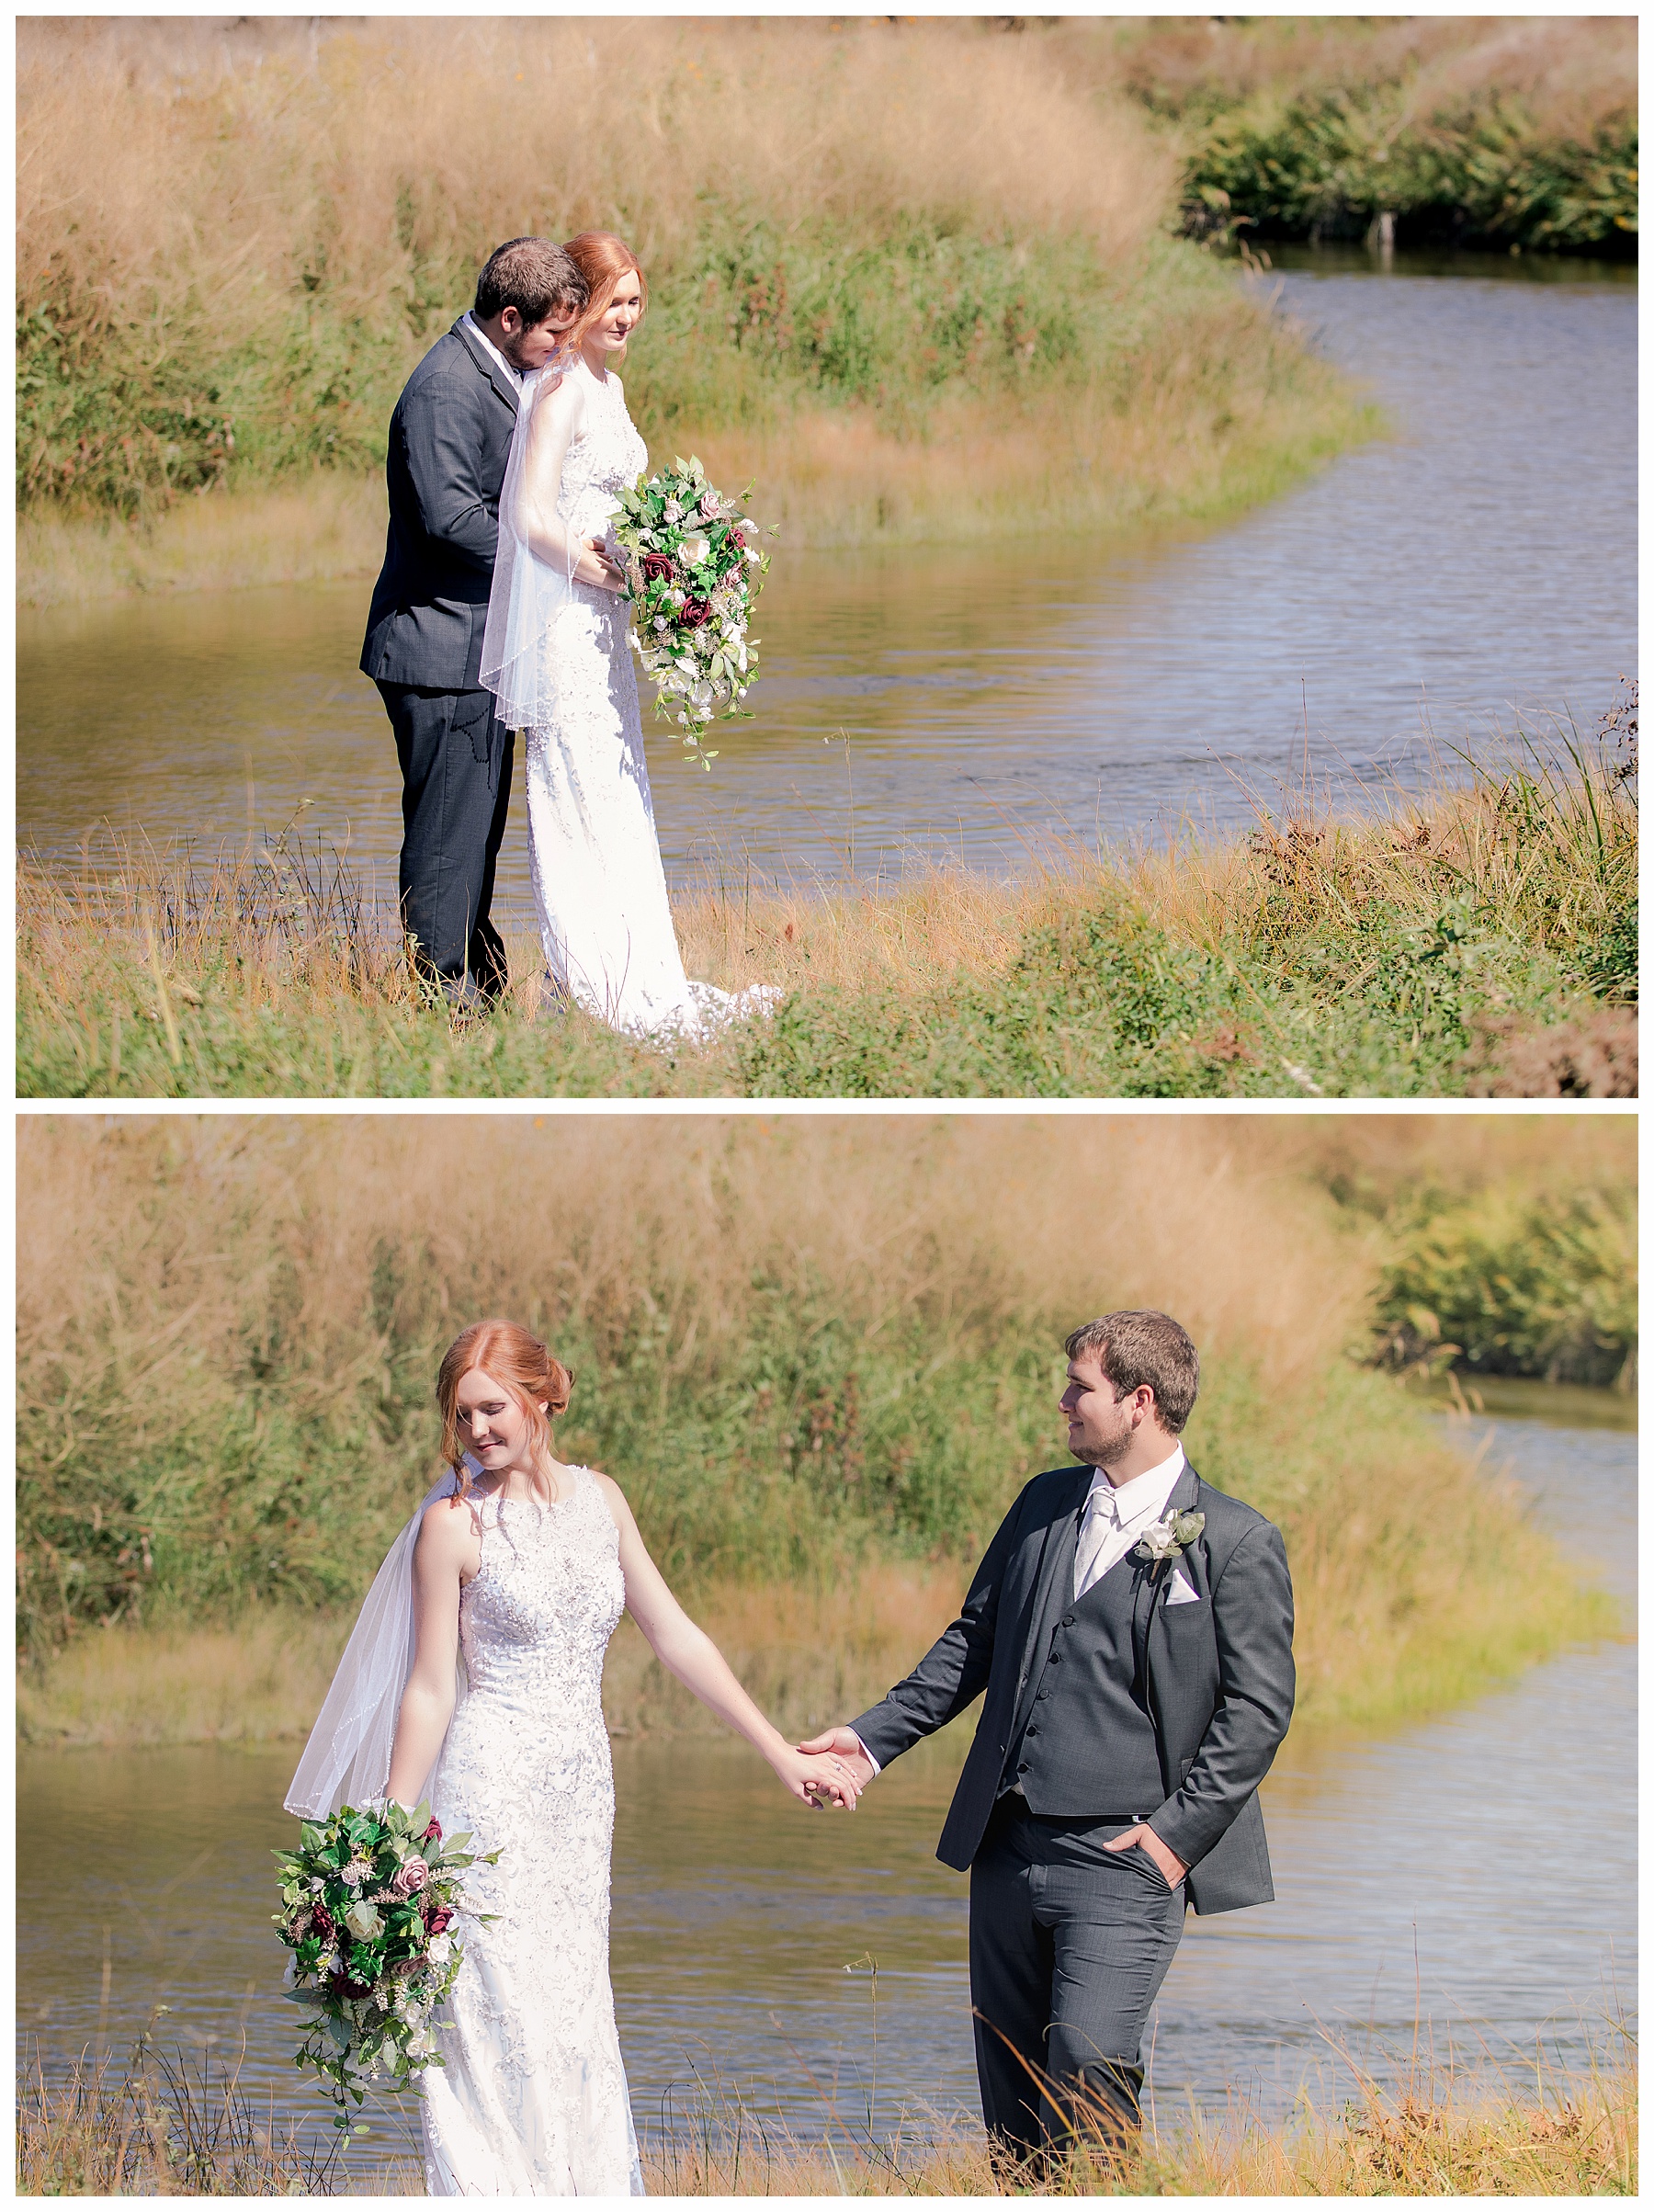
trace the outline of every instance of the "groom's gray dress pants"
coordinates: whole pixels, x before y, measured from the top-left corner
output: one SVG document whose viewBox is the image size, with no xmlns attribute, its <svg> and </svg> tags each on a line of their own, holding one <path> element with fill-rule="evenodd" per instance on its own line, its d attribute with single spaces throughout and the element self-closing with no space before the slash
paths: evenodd
<svg viewBox="0 0 1654 2212">
<path fill-rule="evenodd" d="M 1141 1846 L 1108 1855 L 1102 1846 L 1132 1823 L 1125 1819 L 1080 1821 L 1035 1817 L 1016 1794 L 1002 1796 L 970 1868 L 969 1965 L 979 2076 L 989 2138 L 1021 2159 L 1059 2150 L 1075 2135 L 1123 2144 L 1139 2126 L 1140 2045 L 1148 2019 L 1184 1930 L 1185 1900 L 1183 1884 L 1173 1889 Z"/>
<path fill-rule="evenodd" d="M 452 996 L 467 996 L 467 980 L 489 1002 L 504 991 L 508 980 L 505 947 L 490 918 L 498 855 L 505 829 L 514 760 L 514 736 L 497 720 L 493 695 L 485 690 L 451 691 L 381 682 L 378 684 L 392 725 L 402 779 L 403 839 L 399 874 L 400 911 L 417 968 Z"/>
</svg>

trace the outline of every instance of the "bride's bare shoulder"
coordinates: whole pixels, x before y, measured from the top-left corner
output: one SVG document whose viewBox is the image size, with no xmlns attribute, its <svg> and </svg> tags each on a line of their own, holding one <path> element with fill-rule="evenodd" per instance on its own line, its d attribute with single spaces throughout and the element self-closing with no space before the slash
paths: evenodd
<svg viewBox="0 0 1654 2212">
<path fill-rule="evenodd" d="M 420 1533 L 419 1547 L 423 1551 L 428 1548 L 443 1557 L 450 1551 L 461 1553 L 474 1541 L 476 1527 L 475 1502 L 456 1492 L 435 1502 L 426 1509 Z"/>
</svg>

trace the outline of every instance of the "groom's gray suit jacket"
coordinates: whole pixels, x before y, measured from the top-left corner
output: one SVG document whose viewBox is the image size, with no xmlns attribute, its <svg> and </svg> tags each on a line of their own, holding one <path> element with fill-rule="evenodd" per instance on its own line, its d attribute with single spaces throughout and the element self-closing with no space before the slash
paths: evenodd
<svg viewBox="0 0 1654 2212">
<path fill-rule="evenodd" d="M 474 690 L 480 684 L 481 644 L 498 540 L 498 506 L 517 414 L 518 393 L 473 336 L 458 321 L 417 364 L 391 417 L 387 461 L 390 516 L 385 562 L 373 592 L 360 665 L 368 675 L 382 683 L 458 692 Z"/>
<path fill-rule="evenodd" d="M 1177 1562 L 1196 1600 L 1168 1606 L 1173 1573 L 1166 1564 L 1139 1582 L 1137 1636 L 1165 1795 L 1150 1823 L 1189 1868 L 1185 1893 L 1196 1912 L 1206 1914 L 1271 1900 L 1274 1891 L 1257 1790 L 1288 1727 L 1295 1694 L 1292 1591 L 1281 1531 L 1252 1508 L 1208 1485 L 1185 1465 L 1166 1510 L 1201 1512 L 1207 1526 Z M 963 1711 L 985 1689 L 983 1711 L 938 1845 L 938 1858 L 961 1871 L 970 1865 L 1006 1780 L 1007 1759 L 1026 1726 L 1065 1614 L 1072 1616 L 1075 1543 L 1093 1470 L 1080 1466 L 1042 1473 L 1025 1486 L 991 1541 L 957 1619 L 909 1676 L 852 1726 L 881 1765 Z M 1133 1809 L 1099 1804 L 1098 1816 Z M 1061 1746 L 1046 1744 L 1046 1753 L 1059 1761 Z"/>
</svg>

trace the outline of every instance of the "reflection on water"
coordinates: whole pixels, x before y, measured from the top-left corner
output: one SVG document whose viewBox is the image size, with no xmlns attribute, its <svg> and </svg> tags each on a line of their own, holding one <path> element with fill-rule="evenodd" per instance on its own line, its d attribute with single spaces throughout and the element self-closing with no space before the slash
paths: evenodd
<svg viewBox="0 0 1654 2212">
<path fill-rule="evenodd" d="M 1328 2039 L 1346 2044 L 1384 2077 L 1404 2062 L 1421 2013 L 1436 2053 L 1530 2065 L 1538 2043 L 1566 2065 L 1605 2045 L 1604 2013 L 1635 2008 L 1635 1650 L 1614 1644 L 1564 1656 L 1448 1719 L 1285 1762 L 1264 1788 L 1278 1904 L 1190 1923 L 1156 2011 L 1152 2082 L 1162 2112 L 1195 2098 L 1215 2108 L 1238 2093 L 1277 2113 L 1300 2092 L 1336 2101 L 1351 2084 Z M 740 2086 L 750 2104 L 809 2132 L 833 2098 L 845 2116 L 976 2113 L 966 1972 L 966 1883 L 933 1855 L 972 1719 L 881 1776 L 853 1820 L 797 1809 L 745 1748 L 720 1741 L 618 1744 L 613 1958 L 617 2009 L 639 2125 L 647 2131 L 683 2111 L 696 2082 Z M 291 2010 L 279 2002 L 266 1850 L 288 1840 L 279 1801 L 295 1753 L 276 1751 L 28 1755 L 20 1762 L 18 2028 L 59 2058 L 104 2033 L 124 2043 L 156 2001 L 173 2005 L 164 2032 L 223 2050 L 247 2033 L 246 2081 L 293 2099 Z M 1582 1526 L 1609 1531 L 1598 1568 L 1626 1596 L 1634 1594 L 1635 1437 L 1481 1422 L 1492 1467 L 1506 1462 L 1566 1542 Z"/>
<path fill-rule="evenodd" d="M 665 725 L 651 724 L 651 760 L 663 852 L 674 881 L 711 866 L 771 875 L 889 868 L 915 852 L 1007 873 L 1064 837 L 1087 844 L 1165 832 L 1189 812 L 1230 825 L 1246 815 L 1245 785 L 1272 798 L 1305 758 L 1354 804 L 1357 784 L 1423 772 L 1427 726 L 1444 744 L 1481 743 L 1513 714 L 1573 713 L 1587 730 L 1635 662 L 1636 286 L 1621 276 L 1536 284 L 1493 274 L 1379 273 L 1331 256 L 1271 280 L 1331 357 L 1372 385 L 1399 434 L 1339 459 L 1323 477 L 1232 527 L 1104 551 L 1082 538 L 855 555 L 781 554 L 762 606 L 765 668 L 753 724 L 723 726 L 712 777 L 685 767 Z M 376 692 L 357 671 L 366 584 L 111 605 L 29 621 L 19 652 L 19 832 L 24 844 L 62 857 L 102 818 L 216 841 L 281 826 L 308 794 L 318 823 L 393 888 L 400 821 L 393 751 Z M 528 912 L 520 773 L 500 881 L 508 909 Z"/>
</svg>

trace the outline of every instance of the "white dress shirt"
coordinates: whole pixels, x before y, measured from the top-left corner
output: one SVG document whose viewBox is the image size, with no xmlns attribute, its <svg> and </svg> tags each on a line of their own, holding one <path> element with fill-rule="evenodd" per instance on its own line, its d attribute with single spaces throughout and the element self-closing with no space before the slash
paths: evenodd
<svg viewBox="0 0 1654 2212">
<path fill-rule="evenodd" d="M 1166 1460 L 1118 1487 L 1112 1484 L 1105 1469 L 1096 1469 L 1082 1513 L 1076 1550 L 1074 1595 L 1077 1600 L 1119 1560 L 1150 1524 L 1162 1516 L 1170 1495 L 1187 1463 L 1180 1443 Z M 882 1770 L 865 1743 L 860 1745 L 875 1776 Z"/>
<path fill-rule="evenodd" d="M 467 309 L 460 320 L 510 381 L 513 388 L 520 393 L 524 380 L 523 374 L 515 369 L 478 324 L 471 311 Z"/>
<path fill-rule="evenodd" d="M 1163 1516 L 1168 1499 L 1186 1464 L 1180 1443 L 1168 1459 L 1116 1487 L 1103 1468 L 1095 1470 L 1082 1518 L 1075 1557 L 1074 1595 L 1077 1600 L 1128 1552 L 1147 1526 Z"/>
</svg>

